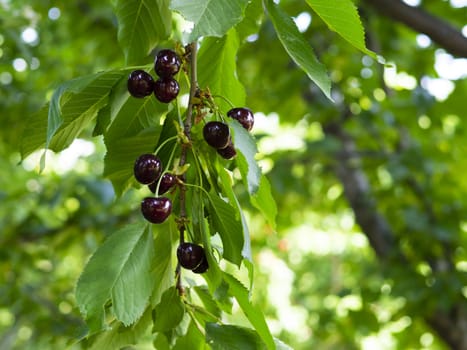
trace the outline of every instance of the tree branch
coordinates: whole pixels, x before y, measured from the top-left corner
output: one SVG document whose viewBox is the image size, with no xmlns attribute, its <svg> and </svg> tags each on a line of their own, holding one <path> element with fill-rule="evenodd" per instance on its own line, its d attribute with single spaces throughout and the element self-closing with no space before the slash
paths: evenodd
<svg viewBox="0 0 467 350">
<path fill-rule="evenodd" d="M 442 339 L 444 339 L 451 349 L 455 350 L 460 349 L 467 349 L 467 309 L 464 302 L 460 302 L 453 306 L 450 310 L 437 310 L 430 316 L 426 318 L 427 323 L 439 334 Z M 462 300 L 464 300 L 462 295 Z"/>
<path fill-rule="evenodd" d="M 434 16 L 420 8 L 416 7 L 410 6 L 399 0 L 363 0 L 367 3 L 377 9 L 380 13 L 397 21 L 401 22 L 416 31 L 427 35 L 433 41 L 445 49 L 453 55 L 461 57 L 467 57 L 467 38 L 462 33 L 447 22 Z"/>
<path fill-rule="evenodd" d="M 324 126 L 324 130 L 326 135 L 334 137 L 340 141 L 342 146 L 341 150 L 336 156 L 337 160 L 335 170 L 338 177 L 343 185 L 345 195 L 354 213 L 357 222 L 368 239 L 370 244 L 380 259 L 385 260 L 389 258 L 394 246 L 394 240 L 392 231 L 386 219 L 377 211 L 375 199 L 374 200 L 368 180 L 360 165 L 360 159 L 355 157 L 356 151 L 356 147 L 352 138 L 343 131 L 341 126 L 335 122 Z"/>
<path fill-rule="evenodd" d="M 385 217 L 378 212 L 377 203 L 372 194 L 368 179 L 361 167 L 360 158 L 356 157 L 356 146 L 352 137 L 344 131 L 340 123 L 332 123 L 322 126 L 327 137 L 336 137 L 341 143 L 341 149 L 336 155 L 335 171 L 343 186 L 345 195 L 355 215 L 356 221 L 368 239 L 371 246 L 380 260 L 385 261 L 391 260 L 399 264 L 405 264 L 406 260 L 400 251 L 391 228 Z M 467 308 L 464 297 L 460 295 L 458 301 L 454 301 L 449 308 L 439 306 L 424 316 L 425 320 L 441 338 L 448 344 L 451 349 L 467 349 Z M 446 269 L 436 267 L 440 265 L 453 264 L 447 259 L 453 257 L 442 257 L 435 261 L 430 261 L 430 257 L 426 257 L 435 272 L 445 273 Z"/>
</svg>

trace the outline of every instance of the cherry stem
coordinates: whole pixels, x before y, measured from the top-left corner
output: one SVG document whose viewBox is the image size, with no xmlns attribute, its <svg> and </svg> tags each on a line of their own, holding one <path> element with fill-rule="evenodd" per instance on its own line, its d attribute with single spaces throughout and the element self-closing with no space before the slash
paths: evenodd
<svg viewBox="0 0 467 350">
<path fill-rule="evenodd" d="M 196 168 L 199 182 L 200 186 L 201 188 L 203 184 L 203 180 L 201 166 L 197 155 L 194 149 L 192 147 L 192 151 L 194 158 Z"/>
<path fill-rule="evenodd" d="M 188 47 L 190 51 L 190 56 L 189 60 L 190 66 L 189 73 L 190 71 L 190 88 L 188 105 L 186 114 L 186 118 L 183 125 L 184 133 L 188 140 L 191 141 L 191 130 L 194 111 L 193 104 L 194 106 L 195 96 L 198 88 L 197 75 L 197 43 L 196 41 L 189 44 Z M 186 180 L 186 176 L 184 173 L 181 177 L 182 183 L 180 190 L 180 219 L 179 223 L 180 243 L 184 242 L 184 235 L 187 218 L 186 205 L 186 188 L 185 184 Z M 187 143 L 182 143 L 181 155 L 180 157 L 179 166 L 182 167 L 186 164 L 188 150 L 191 146 L 191 142 Z M 184 289 L 181 282 L 181 272 L 180 263 L 178 263 L 176 270 L 176 286 L 180 295 L 184 295 Z"/>
<path fill-rule="evenodd" d="M 202 313 L 216 320 L 216 322 L 222 325 L 225 323 L 218 317 L 207 310 L 197 305 L 191 303 L 185 300 L 184 303 L 189 307 L 193 309 L 193 311 L 197 312 Z"/>
<path fill-rule="evenodd" d="M 168 143 L 178 138 L 178 136 L 173 136 L 163 141 L 155 151 L 154 154 L 157 155 L 164 146 Z"/>
<path fill-rule="evenodd" d="M 188 187 L 192 187 L 200 190 L 204 192 L 209 199 L 209 194 L 203 187 L 193 184 L 189 184 L 185 183 L 184 185 Z"/>
<path fill-rule="evenodd" d="M 235 107 L 233 103 L 227 98 L 221 95 L 212 95 L 213 98 L 219 98 L 223 100 L 230 105 L 231 108 L 234 108 Z"/>
<path fill-rule="evenodd" d="M 205 337 L 206 336 L 204 327 L 202 326 L 195 316 L 193 310 L 189 308 L 186 309 L 192 320 L 193 320 L 194 324 L 199 332 L 200 332 L 203 337 Z"/>
</svg>

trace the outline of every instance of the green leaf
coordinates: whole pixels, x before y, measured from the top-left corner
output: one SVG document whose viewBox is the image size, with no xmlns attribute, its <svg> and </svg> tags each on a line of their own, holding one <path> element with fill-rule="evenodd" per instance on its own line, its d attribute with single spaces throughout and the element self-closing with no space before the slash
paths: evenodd
<svg viewBox="0 0 467 350">
<path fill-rule="evenodd" d="M 57 88 L 52 98 L 50 103 L 30 118 L 22 140 L 21 151 L 23 158 L 34 151 L 40 148 L 47 148 L 57 152 L 62 150 L 69 146 L 75 138 L 79 136 L 84 129 L 94 120 L 101 109 L 105 107 L 108 101 L 108 97 L 113 87 L 124 75 L 125 71 L 108 71 L 79 78 L 66 82 Z"/>
<path fill-rule="evenodd" d="M 225 194 L 232 205 L 234 205 L 240 216 L 241 221 L 243 229 L 244 244 L 242 250 L 242 256 L 252 262 L 250 236 L 248 226 L 245 218 L 243 214 L 242 209 L 239 202 L 233 189 L 233 184 L 231 178 L 225 169 L 218 163 L 216 168 L 223 194 Z"/>
<path fill-rule="evenodd" d="M 185 307 L 181 299 L 177 289 L 175 287 L 171 287 L 164 292 L 161 298 L 160 302 L 155 308 L 153 312 L 153 330 L 159 332 L 165 332 L 170 330 L 176 327 L 180 323 L 183 318 L 185 311 Z"/>
<path fill-rule="evenodd" d="M 116 322 L 111 325 L 111 329 L 97 335 L 95 340 L 90 347 L 86 347 L 90 350 L 112 350 L 119 349 L 123 347 L 133 345 L 138 343 L 151 323 L 151 313 L 148 308 L 139 321 L 133 325 L 128 327 Z"/>
<path fill-rule="evenodd" d="M 240 41 L 242 42 L 249 36 L 258 33 L 261 22 L 264 15 L 264 11 L 262 5 L 262 0 L 253 0 L 249 2 L 249 3 L 245 11 L 245 15 L 242 21 L 235 26 L 236 30 L 238 34 Z"/>
<path fill-rule="evenodd" d="M 109 101 L 107 105 L 98 112 L 97 118 L 96 125 L 93 131 L 93 136 L 104 134 L 107 130 L 109 126 L 115 119 L 117 115 L 125 104 L 127 103 L 130 97 L 128 92 L 127 81 L 127 77 L 133 69 L 122 70 L 124 74 L 117 84 L 113 88 L 109 95 Z"/>
<path fill-rule="evenodd" d="M 163 293 L 174 284 L 174 279 L 173 272 L 175 268 L 172 263 L 172 245 L 174 238 L 178 239 L 178 233 L 177 229 L 172 221 L 167 220 L 166 222 L 158 225 L 153 225 L 153 227 L 157 232 L 154 239 L 154 246 L 156 250 L 156 253 L 153 260 L 153 270 L 154 282 L 153 294 L 151 298 L 151 305 L 156 306 L 160 301 Z"/>
<path fill-rule="evenodd" d="M 174 347 L 173 346 L 173 350 L 206 350 L 205 342 L 204 338 L 194 323 L 194 321 L 192 321 L 189 326 L 187 333 L 183 336 L 178 338 Z"/>
<path fill-rule="evenodd" d="M 124 104 L 120 99 L 115 100 L 118 105 L 111 113 L 115 115 L 111 124 L 104 136 L 104 140 L 107 150 L 104 162 L 104 175 L 110 179 L 117 193 L 120 194 L 126 189 L 133 179 L 133 166 L 135 161 L 138 156 L 144 153 L 153 152 L 159 139 L 159 135 L 162 129 L 160 125 L 160 119 L 167 111 L 167 105 L 158 103 L 155 98 L 139 99 L 130 96 Z M 129 96 L 126 91 L 126 96 Z"/>
<path fill-rule="evenodd" d="M 274 338 L 275 346 L 276 346 L 275 349 L 278 350 L 293 350 L 292 347 L 291 347 L 280 340 L 281 339 Z"/>
<path fill-rule="evenodd" d="M 173 328 L 167 331 L 163 332 L 164 335 L 168 340 L 172 347 L 173 349 L 173 345 L 179 337 L 181 337 L 185 336 L 188 330 L 189 326 L 191 322 L 191 318 L 189 314 L 185 312 L 183 315 L 182 320 Z"/>
<path fill-rule="evenodd" d="M 233 299 L 229 293 L 229 285 L 225 281 L 223 278 L 222 281 L 218 288 L 213 292 L 211 291 L 213 297 L 217 304 L 221 309 L 223 311 L 229 314 L 232 314 L 233 300 Z"/>
<path fill-rule="evenodd" d="M 39 148 L 44 147 L 46 138 L 48 117 L 49 104 L 47 104 L 37 112 L 31 115 L 28 119 L 27 125 L 22 135 L 20 148 L 21 154 L 21 158 L 23 159 Z"/>
<path fill-rule="evenodd" d="M 169 341 L 166 336 L 162 333 L 156 333 L 155 338 L 152 345 L 153 345 L 154 349 L 161 350 L 172 350 Z"/>
<path fill-rule="evenodd" d="M 167 39 L 171 32 L 172 26 L 171 21 L 172 15 L 168 7 L 170 0 L 160 0 L 156 1 L 148 0 L 118 0 L 116 6 L 116 13 L 119 25 L 118 32 L 118 41 L 124 52 L 126 63 L 129 64 L 140 63 L 160 41 Z"/>
<path fill-rule="evenodd" d="M 236 74 L 236 57 L 239 46 L 239 41 L 235 29 L 231 29 L 223 38 L 205 38 L 201 45 L 198 56 L 198 82 L 201 88 L 209 87 L 211 94 L 225 97 L 235 105 L 240 106 L 244 105 L 246 96 L 243 85 L 239 81 Z M 216 102 L 222 110 L 226 112 L 232 107 L 222 99 L 217 99 Z"/>
<path fill-rule="evenodd" d="M 178 113 L 176 109 L 172 109 L 166 116 L 163 123 L 156 149 L 159 149 L 158 154 L 157 154 L 163 164 L 165 165 L 169 162 L 171 154 L 175 144 L 177 142 L 175 139 L 171 142 L 167 143 L 160 148 L 159 148 L 167 139 L 172 138 L 177 135 L 178 131 L 177 128 L 179 125 L 178 117 Z"/>
<path fill-rule="evenodd" d="M 103 328 L 105 316 L 104 305 L 111 299 L 115 316 L 126 326 L 135 322 L 143 313 L 152 291 L 152 285 L 150 275 L 150 265 L 154 254 L 152 238 L 146 223 L 138 223 L 128 225 L 111 235 L 98 249 L 90 259 L 79 279 L 76 289 L 76 299 L 81 311 L 85 317 L 91 331 L 97 331 Z"/>
<path fill-rule="evenodd" d="M 75 79 L 65 83 L 56 90 L 51 100 L 48 117 L 48 122 L 47 133 L 44 145 L 54 151 L 60 151 L 70 145 L 72 141 L 76 138 L 88 124 L 96 118 L 98 111 L 107 104 L 109 95 L 113 86 L 124 76 L 124 71 L 109 71 Z"/>
<path fill-rule="evenodd" d="M 134 162 L 140 154 L 153 152 L 158 139 L 159 130 L 155 128 L 150 128 L 133 137 L 125 137 L 120 139 L 119 142 L 115 141 L 111 142 L 106 142 L 107 152 L 104 158 L 104 174 L 111 182 L 117 194 L 122 194 L 128 187 L 132 181 L 133 177 L 133 170 Z"/>
<path fill-rule="evenodd" d="M 185 0 L 172 0 L 171 9 L 177 11 L 186 19 L 194 23 L 194 27 L 190 35 L 189 41 L 194 41 L 203 36 L 207 37 L 211 36 L 216 37 L 221 37 L 231 28 L 242 20 L 245 8 L 250 0 L 238 0 L 234 1 L 228 0 L 199 0 L 195 1 Z"/>
<path fill-rule="evenodd" d="M 213 253 L 213 249 L 211 243 L 211 234 L 205 218 L 205 207 L 202 196 L 203 194 L 198 190 L 194 190 L 192 196 L 192 216 L 193 228 L 195 232 L 195 237 L 199 234 L 206 252 L 206 257 L 210 268 L 203 274 L 203 277 L 210 281 L 210 288 L 214 289 L 218 287 L 222 280 L 222 273 L 218 265 L 218 263 Z"/>
<path fill-rule="evenodd" d="M 118 100 L 119 105 L 118 111 L 114 111 L 115 116 L 112 118 L 113 120 L 105 136 L 106 140 L 118 141 L 122 137 L 134 136 L 144 129 L 152 127 L 160 127 L 160 118 L 167 113 L 168 106 L 159 102 L 154 98 L 149 97 L 142 99 L 132 97 L 126 92 L 127 99 L 123 104 Z"/>
<path fill-rule="evenodd" d="M 252 305 L 249 299 L 249 295 L 248 291 L 238 280 L 228 273 L 224 273 L 224 279 L 229 285 L 229 293 L 234 296 L 243 312 L 257 332 L 260 337 L 266 345 L 268 349 L 275 349 L 274 341 L 268 327 L 261 309 L 259 307 Z"/>
<path fill-rule="evenodd" d="M 213 350 L 261 350 L 265 349 L 265 346 L 258 334 L 252 330 L 244 327 L 229 325 L 221 325 L 214 323 L 206 323 L 206 341 Z"/>
<path fill-rule="evenodd" d="M 252 195 L 258 191 L 260 185 L 261 175 L 261 170 L 256 162 L 255 157 L 257 150 L 256 144 L 254 139 L 249 132 L 244 129 L 241 124 L 234 120 L 229 120 L 229 124 L 234 133 L 233 138 L 235 147 L 238 152 L 237 153 L 236 161 L 244 182 L 248 189 L 249 194 Z"/>
<path fill-rule="evenodd" d="M 210 222 L 214 232 L 212 233 L 218 232 L 223 243 L 223 254 L 224 258 L 240 266 L 242 259 L 242 250 L 244 242 L 242 224 L 236 214 L 236 210 L 228 203 L 222 199 L 215 193 L 210 193 L 209 197 L 210 203 L 209 209 L 210 217 Z"/>
<path fill-rule="evenodd" d="M 218 318 L 221 318 L 221 311 L 217 304 L 213 298 L 212 295 L 206 286 L 195 286 L 193 289 L 196 293 L 202 302 L 207 311 L 212 315 L 213 315 Z"/>
<path fill-rule="evenodd" d="M 260 210 L 268 222 L 274 230 L 276 228 L 276 224 L 277 208 L 276 203 L 272 195 L 270 183 L 266 177 L 262 174 L 260 181 L 260 185 L 258 191 L 249 197 L 253 206 Z"/>
<path fill-rule="evenodd" d="M 268 12 L 280 41 L 287 52 L 297 65 L 303 69 L 312 81 L 316 84 L 331 101 L 331 81 L 327 74 L 324 66 L 317 59 L 312 49 L 298 29 L 294 21 L 271 0 L 264 0 L 264 4 Z"/>
<path fill-rule="evenodd" d="M 353 2 L 350 0 L 308 0 L 306 1 L 309 5 L 322 19 L 328 26 L 332 30 L 336 32 L 346 40 L 358 49 L 376 59 L 376 54 L 366 48 L 365 42 L 364 31 L 357 9 Z"/>
</svg>

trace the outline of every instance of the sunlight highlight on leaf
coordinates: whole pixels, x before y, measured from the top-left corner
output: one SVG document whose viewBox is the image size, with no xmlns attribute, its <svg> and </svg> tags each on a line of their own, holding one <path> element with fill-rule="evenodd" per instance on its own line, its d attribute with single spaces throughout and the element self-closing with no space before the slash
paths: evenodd
<svg viewBox="0 0 467 350">
<path fill-rule="evenodd" d="M 306 1 L 313 10 L 320 16 L 330 29 L 336 32 L 358 49 L 368 55 L 376 59 L 377 57 L 375 53 L 367 49 L 365 43 L 364 30 L 356 7 L 351 0 L 308 0 Z"/>
</svg>

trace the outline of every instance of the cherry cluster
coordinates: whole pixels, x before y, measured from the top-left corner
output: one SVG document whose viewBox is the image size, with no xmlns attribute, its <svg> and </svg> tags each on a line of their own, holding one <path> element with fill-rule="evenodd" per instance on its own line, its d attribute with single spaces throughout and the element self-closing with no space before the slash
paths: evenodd
<svg viewBox="0 0 467 350">
<path fill-rule="evenodd" d="M 160 159 L 154 154 L 143 154 L 136 159 L 134 166 L 134 177 L 140 183 L 148 186 L 151 192 L 155 194 L 155 197 L 145 197 L 141 203 L 141 212 L 145 219 L 154 224 L 160 224 L 168 218 L 172 211 L 172 201 L 163 195 L 174 187 L 178 182 L 178 176 L 163 171 L 163 165 Z M 153 93 L 160 102 L 169 103 L 177 97 L 179 92 L 179 83 L 172 77 L 179 72 L 181 64 L 180 58 L 174 51 L 167 49 L 161 51 L 156 55 L 154 69 L 159 78 L 156 82 L 150 74 L 142 70 L 136 70 L 131 73 L 127 82 L 128 91 L 133 97 L 143 98 Z M 205 273 L 209 267 L 203 247 L 193 243 L 181 242 L 177 250 L 177 258 L 181 266 L 196 273 Z"/>
<path fill-rule="evenodd" d="M 177 176 L 170 173 L 162 173 L 163 166 L 161 161 L 155 154 L 143 154 L 136 159 L 134 166 L 134 176 L 139 183 L 147 185 L 150 190 L 158 196 L 156 197 L 147 197 L 142 200 L 141 205 L 141 211 L 145 219 L 152 223 L 157 224 L 164 222 L 172 212 L 172 203 L 170 199 L 162 195 L 174 187 L 177 183 Z M 182 242 L 177 249 L 177 257 L 181 266 L 196 273 L 204 273 L 209 267 L 203 247 L 192 243 L 188 243 Z"/>
<path fill-rule="evenodd" d="M 155 97 L 161 102 L 168 103 L 175 99 L 178 95 L 180 88 L 176 79 L 173 76 L 179 72 L 181 65 L 181 61 L 178 55 L 173 50 L 165 49 L 158 52 L 155 59 L 154 69 L 159 78 L 155 81 L 150 74 L 142 70 L 136 70 L 131 73 L 128 79 L 127 85 L 129 93 L 134 97 L 139 98 L 143 98 L 154 93 Z"/>
<path fill-rule="evenodd" d="M 183 178 L 166 171 L 159 157 L 155 154 L 143 154 L 136 159 L 134 166 L 134 177 L 140 183 L 147 186 L 155 197 L 145 197 L 141 203 L 141 212 L 146 220 L 155 224 L 163 223 L 170 215 L 172 211 L 172 201 L 164 195 L 177 185 L 183 185 Z M 169 103 L 177 97 L 179 92 L 179 83 L 173 78 L 181 69 L 181 60 L 173 50 L 165 49 L 158 52 L 155 59 L 154 69 L 159 78 L 156 82 L 150 74 L 142 70 L 134 70 L 129 76 L 127 83 L 129 93 L 135 98 L 143 98 L 153 93 L 160 102 Z M 231 159 L 237 155 L 232 141 L 228 124 L 221 121 L 208 121 L 203 128 L 203 138 L 212 147 L 216 149 L 219 155 L 226 159 Z M 196 273 L 204 273 L 209 267 L 204 248 L 194 243 L 184 242 L 182 230 L 181 232 L 181 240 L 177 250 L 177 258 L 180 266 Z M 254 116 L 251 110 L 245 107 L 238 107 L 228 110 L 227 116 L 238 121 L 248 132 L 252 129 L 254 122 Z M 213 101 L 209 98 L 204 101 Z M 206 102 L 208 106 L 213 104 Z"/>
<path fill-rule="evenodd" d="M 206 123 L 203 129 L 203 136 L 205 140 L 209 145 L 217 150 L 217 153 L 226 159 L 231 159 L 236 156 L 236 151 L 231 139 L 229 126 L 225 123 L 217 121 L 211 121 Z M 252 129 L 254 122 L 254 116 L 251 110 L 245 107 L 231 108 L 227 113 L 229 117 L 236 120 L 248 131 Z"/>
<path fill-rule="evenodd" d="M 161 196 L 177 184 L 177 177 L 169 173 L 162 174 L 162 163 L 160 159 L 153 154 L 143 154 L 136 159 L 134 166 L 134 176 L 139 183 L 147 185 L 153 193 L 157 193 L 157 197 L 145 197 L 141 203 L 141 211 L 146 220 L 152 223 L 163 223 L 171 213 L 172 209 L 172 202 L 168 197 Z"/>
</svg>

